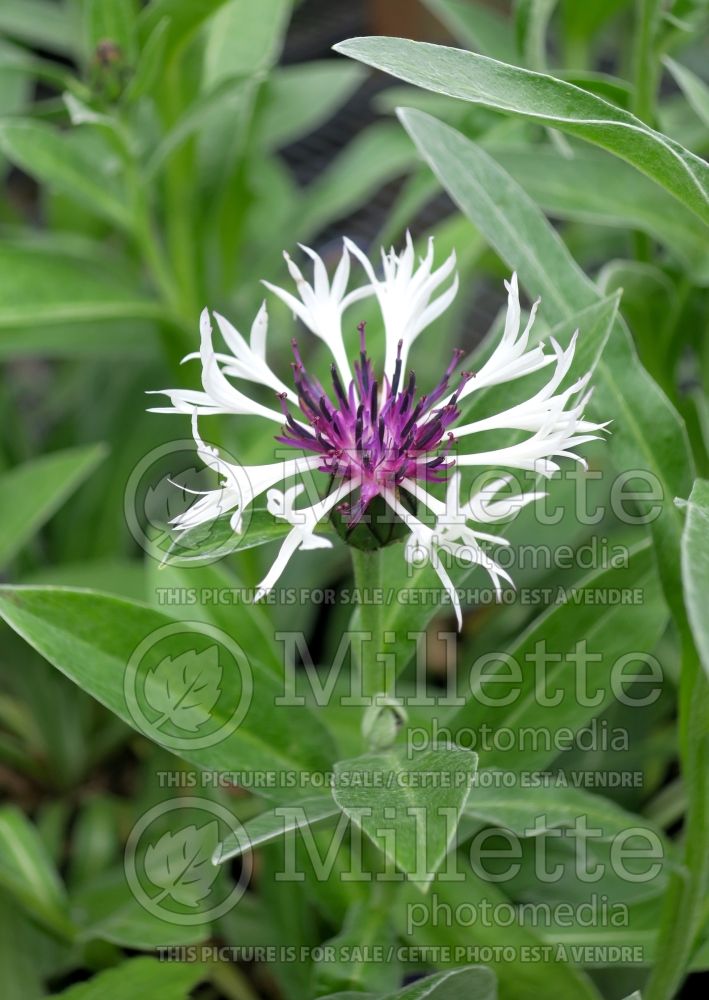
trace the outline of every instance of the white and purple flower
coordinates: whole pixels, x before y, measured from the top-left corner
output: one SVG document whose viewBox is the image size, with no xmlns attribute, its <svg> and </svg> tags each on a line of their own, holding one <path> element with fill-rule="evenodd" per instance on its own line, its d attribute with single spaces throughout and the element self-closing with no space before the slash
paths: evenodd
<svg viewBox="0 0 709 1000">
<path fill-rule="evenodd" d="M 266 492 L 268 511 L 292 525 L 269 572 L 258 588 L 258 598 L 272 589 L 295 550 L 330 546 L 316 526 L 337 511 L 351 530 L 378 504 L 410 532 L 404 555 L 410 562 L 428 558 L 450 596 L 460 623 L 461 615 L 457 594 L 440 555 L 444 552 L 485 568 L 497 589 L 510 578 L 480 543 L 506 541 L 472 527 L 502 520 L 544 494 L 534 492 L 497 499 L 512 477 L 499 477 L 465 503 L 460 502 L 461 467 L 533 471 L 547 478 L 559 468 L 555 460 L 563 456 L 584 463 L 573 449 L 598 437 L 604 426 L 584 419 L 590 373 L 561 390 L 574 356 L 576 336 L 564 351 L 554 340 L 548 354 L 541 343 L 528 347 L 537 302 L 523 330 L 516 274 L 507 285 L 508 303 L 505 327 L 500 342 L 479 372 L 457 372 L 463 352 L 458 350 L 430 392 L 420 396 L 415 374 L 406 370 L 408 352 L 415 339 L 450 305 L 457 291 L 454 254 L 434 270 L 432 240 L 425 257 L 417 263 L 411 238 L 402 253 L 382 253 L 383 275 L 378 278 L 366 255 L 348 239 L 331 282 L 320 256 L 303 247 L 315 265 L 312 285 L 290 258 L 284 255 L 298 295 L 266 284 L 333 353 L 328 390 L 307 369 L 294 339 L 293 389 L 281 381 L 266 362 L 267 312 L 262 305 L 247 340 L 221 315 L 214 316 L 229 353 L 215 352 L 208 310 L 202 312 L 200 352 L 202 371 L 202 391 L 164 390 L 172 405 L 156 411 L 190 413 L 199 457 L 222 477 L 221 488 L 207 493 L 173 522 L 181 532 L 231 512 L 231 528 L 239 533 L 245 509 Z M 293 457 L 268 465 L 243 467 L 227 462 L 201 439 L 197 416 L 215 413 L 258 415 L 281 426 L 274 440 L 294 451 Z M 469 423 L 459 424 L 462 400 L 477 391 L 518 379 L 552 365 L 552 376 L 530 398 L 495 415 Z M 367 352 L 365 325 L 359 323 L 359 355 L 351 368 L 343 335 L 343 313 L 353 302 L 376 296 L 386 335 L 385 360 L 381 376 Z M 311 475 L 315 470 L 329 474 L 330 490 L 312 506 L 294 506 L 304 487 L 302 482 L 281 492 L 275 485 Z M 529 434 L 523 441 L 494 450 L 467 451 L 462 444 L 478 433 L 507 429 Z M 261 404 L 235 387 L 232 379 L 261 384 L 277 395 L 274 408 Z M 348 293 L 351 253 L 360 261 L 368 281 Z M 444 500 L 429 492 L 431 483 L 448 482 Z"/>
</svg>

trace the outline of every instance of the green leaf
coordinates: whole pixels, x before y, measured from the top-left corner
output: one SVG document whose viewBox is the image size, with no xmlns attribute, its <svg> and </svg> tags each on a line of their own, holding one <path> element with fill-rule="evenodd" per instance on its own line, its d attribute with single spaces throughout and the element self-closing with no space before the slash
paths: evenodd
<svg viewBox="0 0 709 1000">
<path fill-rule="evenodd" d="M 115 179 L 107 174 L 105 161 L 89 155 L 84 145 L 80 144 L 75 133 L 63 133 L 44 122 L 16 118 L 0 120 L 0 151 L 15 165 L 40 182 L 68 195 L 83 207 L 123 229 L 131 230 L 134 220 L 127 196 Z"/>
<path fill-rule="evenodd" d="M 7 563 L 34 535 L 39 529 L 93 471 L 106 455 L 106 448 L 101 445 L 91 445 L 48 454 L 0 475 L 0 565 Z"/>
<path fill-rule="evenodd" d="M 261 0 L 256 7 L 250 0 L 227 0 L 210 20 L 207 31 L 204 59 L 203 86 L 208 90 L 227 78 L 237 75 L 252 75 L 265 70 L 275 63 L 279 54 L 291 6 L 291 0 Z"/>
<path fill-rule="evenodd" d="M 709 597 L 709 481 L 697 479 L 686 506 L 686 524 L 682 539 L 682 572 L 686 607 L 694 639 L 705 670 L 709 675 L 709 622 L 707 618 L 707 601 Z"/>
<path fill-rule="evenodd" d="M 275 772 L 276 776 L 306 770 L 328 768 L 334 750 L 325 729 L 305 706 L 289 706 L 287 711 L 276 711 L 276 700 L 284 691 L 272 671 L 251 656 L 225 668 L 221 696 L 211 716 L 209 731 L 196 747 L 191 736 L 164 723 L 157 727 L 140 701 L 139 691 L 132 696 L 133 711 L 128 710 L 126 699 L 140 681 L 166 654 L 175 657 L 189 651 L 199 651 L 217 642 L 235 660 L 234 645 L 202 623 L 182 628 L 175 621 L 144 606 L 99 593 L 58 588 L 5 587 L 0 590 L 0 615 L 47 660 L 127 723 L 202 768 L 247 776 L 251 772 Z M 293 798 L 299 790 L 277 780 L 274 787 L 257 788 L 274 799 Z M 214 732 L 214 743 L 207 739 Z"/>
<path fill-rule="evenodd" d="M 424 978 L 401 990 L 387 995 L 357 992 L 340 992 L 323 997 L 322 1000 L 497 1000 L 496 980 L 493 972 L 484 966 L 477 965 L 442 972 Z"/>
<path fill-rule="evenodd" d="M 71 938 L 73 933 L 64 888 L 41 839 L 35 828 L 16 806 L 5 806 L 0 809 L 0 883 L 26 911 L 39 921 L 45 928 L 63 938 Z"/>
<path fill-rule="evenodd" d="M 6 0 L 0 6 L 0 31 L 4 34 L 44 49 L 64 55 L 72 55 L 76 48 L 76 30 L 70 4 L 51 0 Z"/>
<path fill-rule="evenodd" d="M 670 392 L 674 391 L 672 344 L 676 324 L 665 319 L 677 315 L 675 302 L 682 301 L 675 284 L 665 271 L 654 265 L 639 261 L 618 259 L 610 261 L 599 270 L 597 277 L 598 287 L 607 293 L 622 288 L 622 313 L 628 323 L 643 364 L 656 380 Z"/>
<path fill-rule="evenodd" d="M 668 194 L 622 161 L 591 149 L 574 149 L 570 159 L 549 148 L 536 145 L 516 145 L 484 142 L 484 148 L 514 179 L 539 206 L 554 217 L 598 225 L 641 230 L 671 248 L 698 280 L 709 282 L 709 264 L 703 251 L 706 241 L 706 229 L 693 213 L 681 206 Z"/>
<path fill-rule="evenodd" d="M 563 81 L 460 50 L 397 38 L 371 37 L 345 41 L 335 46 L 336 50 L 418 86 L 522 117 L 549 126 L 599 145 L 632 164 L 657 182 L 709 223 L 709 166 L 675 141 L 650 128 L 632 115 L 594 95 Z"/>
<path fill-rule="evenodd" d="M 198 565 L 206 560 L 211 561 L 218 557 L 261 546 L 284 538 L 293 527 L 282 519 L 277 519 L 265 509 L 258 508 L 246 512 L 244 530 L 237 534 L 231 526 L 230 516 L 220 517 L 211 524 L 205 536 L 205 526 L 198 526 L 188 530 L 178 536 L 172 544 L 166 559 L 167 565 L 183 566 Z M 318 526 L 318 534 L 332 534 L 333 530 L 328 522 Z"/>
<path fill-rule="evenodd" d="M 323 957 L 314 961 L 313 994 L 319 996 L 331 990 L 346 990 L 377 991 L 367 995 L 379 997 L 400 985 L 403 974 L 401 964 L 395 957 L 382 961 L 379 955 L 386 954 L 389 948 L 393 957 L 398 936 L 392 926 L 387 908 L 381 905 L 375 885 L 367 899 L 355 902 L 348 908 L 341 929 L 323 944 Z"/>
<path fill-rule="evenodd" d="M 563 70 L 554 70 L 558 77 L 567 81 L 582 89 L 592 92 L 614 104 L 627 110 L 630 105 L 633 92 L 633 87 L 629 82 L 620 78 L 606 73 L 589 70 L 581 70 L 571 68 Z"/>
<path fill-rule="evenodd" d="M 507 785 L 502 781 L 498 783 L 474 785 L 466 805 L 465 814 L 511 831 L 518 837 L 530 836 L 528 831 L 534 829 L 536 836 L 551 829 L 573 826 L 579 817 L 585 817 L 589 826 L 601 832 L 593 834 L 598 839 L 610 839 L 636 826 L 653 829 L 653 825 L 645 818 L 631 814 L 607 798 L 573 787 L 548 786 L 521 788 L 517 782 Z M 534 822 L 543 815 L 545 822 Z"/>
<path fill-rule="evenodd" d="M 77 350 L 131 352 L 146 342 L 146 320 L 161 319 L 163 309 L 155 300 L 151 300 L 119 263 L 100 249 L 93 255 L 84 250 L 72 252 L 53 241 L 42 241 L 36 244 L 0 243 L 0 357 L 23 355 L 39 351 L 52 356 L 70 354 Z M 106 322 L 119 324 L 130 320 L 133 326 L 118 332 Z"/>
<path fill-rule="evenodd" d="M 624 7 L 628 5 L 631 0 L 595 0 L 594 4 L 584 4 L 568 3 L 564 5 L 564 18 L 567 31 L 575 37 L 583 39 L 587 39 L 595 33 L 603 23 Z"/>
<path fill-rule="evenodd" d="M 516 24 L 519 48 L 524 57 L 524 61 L 530 68 L 542 71 L 546 68 L 546 38 L 550 20 L 559 0 L 518 0 L 516 7 Z"/>
<path fill-rule="evenodd" d="M 187 945 L 203 941 L 210 936 L 211 925 L 206 921 L 190 925 L 175 923 L 168 911 L 162 918 L 159 911 L 151 912 L 138 901 L 127 882 L 124 866 L 120 865 L 104 872 L 79 886 L 70 896 L 70 906 L 78 927 L 77 935 L 82 944 L 98 940 L 108 942 L 119 947 L 142 951 L 151 951 L 165 945 Z"/>
<path fill-rule="evenodd" d="M 278 675 L 282 669 L 282 654 L 275 641 L 273 626 L 266 609 L 262 605 L 249 602 L 248 591 L 240 579 L 227 571 L 221 563 L 184 567 L 150 561 L 148 581 L 152 604 L 170 616 L 182 620 L 199 620 L 215 625 L 236 638 L 245 649 L 259 649 L 259 657 L 265 665 L 273 668 Z"/>
<path fill-rule="evenodd" d="M 709 87 L 697 76 L 687 68 L 666 56 L 663 62 L 682 91 L 690 105 L 704 124 L 709 128 Z"/>
<path fill-rule="evenodd" d="M 54 996 L 63 1000 L 127 1000 L 133 998 L 150 996 L 154 1000 L 187 1000 L 193 988 L 205 977 L 206 969 L 202 963 L 194 962 L 162 961 L 149 957 L 131 958 L 115 967 L 100 972 L 86 982 L 77 984 Z"/>
<path fill-rule="evenodd" d="M 242 110 L 246 108 L 251 98 L 251 84 L 247 78 L 239 76 L 222 80 L 218 85 L 192 102 L 173 126 L 152 151 L 144 169 L 144 175 L 149 181 L 153 178 L 175 152 L 194 134 L 204 129 L 206 124 L 223 119 L 225 112 L 233 114 L 234 106 L 242 106 Z"/>
<path fill-rule="evenodd" d="M 394 653 L 398 672 L 404 668 L 415 652 L 408 633 L 420 633 L 440 608 L 432 601 L 422 607 L 416 599 L 416 592 L 440 586 L 438 579 L 429 565 L 413 569 L 406 564 L 398 550 L 385 550 L 384 559 L 390 562 L 385 569 L 385 578 L 393 593 L 396 587 L 400 596 L 385 607 L 383 629 L 394 636 L 394 642 L 387 645 L 387 654 Z M 566 347 L 575 330 L 580 330 L 577 350 L 572 367 L 571 379 L 595 368 L 608 337 L 617 312 L 618 296 L 614 294 L 574 313 L 570 318 L 554 325 L 546 332 Z M 472 419 L 478 414 L 489 414 L 491 406 L 500 411 L 517 401 L 513 384 L 502 385 L 479 390 L 462 404 L 462 420 Z M 477 569 L 473 567 L 458 581 L 461 586 Z M 533 330 L 530 343 L 543 336 Z M 465 366 L 474 370 L 478 363 L 474 360 Z M 499 442 L 502 447 L 507 439 L 500 434 Z M 502 533 L 509 535 L 509 527 Z"/>
<path fill-rule="evenodd" d="M 119 838 L 118 821 L 120 814 L 119 804 L 107 795 L 99 794 L 88 799 L 81 807 L 73 826 L 71 866 L 69 880 L 70 884 L 75 887 L 89 882 L 104 871 L 119 857 Z"/>
<path fill-rule="evenodd" d="M 491 970 L 483 966 L 471 966 L 463 969 L 445 971 L 421 980 L 404 989 L 388 995 L 384 1000 L 496 1000 L 497 995 L 495 975 Z"/>
<path fill-rule="evenodd" d="M 575 732 L 600 713 L 613 697 L 611 678 L 615 665 L 628 651 L 651 652 L 666 626 L 667 617 L 649 545 L 643 544 L 631 550 L 627 566 L 592 572 L 582 582 L 567 593 L 565 602 L 549 607 L 504 655 L 491 661 L 485 684 L 486 701 L 474 695 L 445 725 L 451 737 L 465 744 L 484 725 L 493 731 L 505 726 L 515 730 L 521 724 L 546 735 L 533 747 L 522 746 L 523 740 L 508 750 L 492 747 L 484 755 L 483 766 L 511 771 L 534 771 L 546 768 L 559 753 L 555 740 L 558 732 Z M 552 711 L 538 698 L 536 669 L 529 669 L 540 649 L 550 658 L 545 663 L 546 688 L 559 699 Z M 590 657 L 589 680 L 591 698 L 578 698 L 577 671 L 569 667 L 576 655 Z M 610 604 L 603 601 L 603 595 L 614 590 L 643 593 L 642 603 Z M 513 682 L 496 687 L 494 676 L 509 677 L 508 670 L 514 670 Z"/>
<path fill-rule="evenodd" d="M 124 92 L 124 97 L 127 103 L 133 102 L 146 95 L 152 93 L 161 74 L 166 54 L 169 33 L 170 21 L 167 17 L 162 17 L 152 28 L 146 36 L 137 60 L 134 72 Z"/>
<path fill-rule="evenodd" d="M 468 797 L 477 765 L 477 754 L 453 745 L 441 745 L 422 751 L 401 747 L 336 763 L 333 797 L 342 810 L 422 892 L 426 892 L 453 842 L 459 819 Z"/>
<path fill-rule="evenodd" d="M 279 148 L 318 128 L 346 101 L 363 81 L 364 75 L 361 68 L 353 64 L 323 60 L 275 68 L 266 83 L 254 124 L 254 141 L 267 148 Z"/>
<path fill-rule="evenodd" d="M 502 258 L 517 273 L 530 295 L 542 297 L 545 316 L 553 323 L 567 318 L 578 310 L 598 300 L 599 291 L 576 264 L 560 238 L 538 208 L 504 170 L 478 146 L 450 128 L 419 112 L 401 111 L 401 117 L 407 130 L 449 194 Z M 652 524 L 666 597 L 676 615 L 682 613 L 678 603 L 680 518 L 669 498 L 688 495 L 693 463 L 683 422 L 667 398 L 639 363 L 626 327 L 618 321 L 614 326 L 594 376 L 595 392 L 589 409 L 601 420 L 613 419 L 613 430 L 608 443 L 616 468 L 648 471 L 656 478 L 664 503 Z"/>
<path fill-rule="evenodd" d="M 154 0 L 150 4 L 146 5 L 141 12 L 138 23 L 140 33 L 147 47 L 148 39 L 154 39 L 159 26 L 164 23 L 166 28 L 160 30 L 165 40 L 161 43 L 165 55 L 168 59 L 183 45 L 187 42 L 194 32 L 224 4 L 227 0 Z"/>
<path fill-rule="evenodd" d="M 338 814 L 340 809 L 331 796 L 320 795 L 290 804 L 278 806 L 261 814 L 241 825 L 247 837 L 232 835 L 220 844 L 213 858 L 214 864 L 220 864 L 239 856 L 247 851 L 283 838 L 288 832 L 322 823 Z"/>
<path fill-rule="evenodd" d="M 440 965 L 449 966 L 457 964 L 456 949 L 464 956 L 471 947 L 488 950 L 492 958 L 485 960 L 497 977 L 501 997 L 513 1000 L 537 1000 L 541 997 L 555 996 L 577 1000 L 600 1000 L 600 996 L 589 977 L 573 966 L 555 958 L 553 949 L 538 948 L 544 941 L 539 933 L 514 919 L 505 919 L 504 935 L 501 940 L 501 929 L 495 920 L 477 919 L 473 928 L 454 916 L 470 913 L 481 915 L 487 907 L 492 914 L 499 906 L 509 913 L 513 908 L 508 897 L 493 883 L 480 879 L 468 870 L 463 880 L 452 880 L 443 874 L 433 883 L 433 891 L 423 898 L 411 885 L 403 884 L 393 907 L 393 917 L 400 932 L 411 944 L 441 954 Z M 516 955 L 521 955 L 524 949 L 528 949 L 528 961 L 509 961 L 504 952 L 505 947 L 513 949 Z"/>
<path fill-rule="evenodd" d="M 368 992 L 364 993 L 359 991 L 346 991 L 333 994 L 329 994 L 326 996 L 319 999 L 322 1000 L 381 1000 L 381 997 L 376 994 Z"/>
<path fill-rule="evenodd" d="M 20 114 L 24 113 L 31 101 L 32 85 L 32 76 L 30 68 L 23 62 L 21 56 L 17 59 L 15 52 L 23 53 L 19 47 L 9 45 L 0 38 L 0 116 Z"/>
<path fill-rule="evenodd" d="M 0 966 L 3 970 L 3 989 L 6 1000 L 41 1000 L 45 995 L 43 981 L 56 965 L 59 953 L 63 946 L 51 938 L 17 907 L 12 897 L 0 891 L 0 918 L 5 932 L 0 937 Z"/>
</svg>

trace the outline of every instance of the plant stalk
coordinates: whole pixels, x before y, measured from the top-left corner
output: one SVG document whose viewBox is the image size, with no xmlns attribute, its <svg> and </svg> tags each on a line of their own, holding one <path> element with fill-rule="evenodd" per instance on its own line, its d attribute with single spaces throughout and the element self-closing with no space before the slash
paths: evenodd
<svg viewBox="0 0 709 1000">
<path fill-rule="evenodd" d="M 662 0 L 636 0 L 636 23 L 633 50 L 633 76 L 634 90 L 632 102 L 632 112 L 645 123 L 652 124 L 655 116 L 655 103 L 659 78 L 659 56 L 656 44 L 656 39 L 662 4 Z M 648 262 L 652 260 L 652 244 L 648 235 L 640 231 L 635 231 L 633 237 L 636 258 L 641 261 Z"/>
<path fill-rule="evenodd" d="M 359 593 L 361 602 L 359 606 L 361 628 L 365 636 L 362 643 L 362 652 L 360 665 L 362 694 L 369 699 L 380 693 L 389 693 L 387 687 L 388 682 L 385 657 L 380 656 L 384 648 L 384 607 L 382 602 L 377 599 L 377 592 L 382 590 L 382 550 L 364 551 L 353 548 L 351 550 L 356 588 Z"/>
</svg>

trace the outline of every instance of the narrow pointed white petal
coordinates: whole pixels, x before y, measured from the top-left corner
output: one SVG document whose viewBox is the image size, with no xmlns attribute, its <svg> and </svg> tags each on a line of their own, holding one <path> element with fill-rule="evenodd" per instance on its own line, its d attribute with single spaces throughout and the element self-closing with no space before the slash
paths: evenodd
<svg viewBox="0 0 709 1000">
<path fill-rule="evenodd" d="M 329 548 L 331 544 L 330 540 L 314 535 L 317 524 L 346 496 L 359 486 L 359 480 L 355 479 L 341 482 L 333 492 L 311 507 L 297 510 L 292 506 L 298 492 L 292 490 L 283 495 L 278 502 L 274 496 L 271 501 L 283 512 L 277 515 L 292 524 L 293 528 L 286 537 L 275 561 L 265 578 L 259 584 L 255 600 L 259 600 L 272 589 L 286 567 L 292 555 L 300 548 L 304 549 Z"/>
<path fill-rule="evenodd" d="M 265 280 L 261 282 L 267 289 L 278 297 L 290 310 L 295 315 L 310 329 L 309 318 L 309 312 L 301 301 L 289 292 L 282 288 Z"/>
<path fill-rule="evenodd" d="M 263 301 L 251 327 L 250 336 L 250 343 L 251 351 L 259 358 L 265 362 L 266 354 L 266 341 L 268 326 L 268 315 L 266 303 L 267 302 Z"/>
</svg>

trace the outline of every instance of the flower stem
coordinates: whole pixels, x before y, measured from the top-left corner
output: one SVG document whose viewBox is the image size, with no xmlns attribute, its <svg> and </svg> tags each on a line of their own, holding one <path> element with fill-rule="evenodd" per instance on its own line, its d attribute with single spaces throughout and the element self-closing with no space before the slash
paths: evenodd
<svg viewBox="0 0 709 1000">
<path fill-rule="evenodd" d="M 639 118 L 650 125 L 654 123 L 656 97 L 659 80 L 659 60 L 656 39 L 662 6 L 661 0 L 636 0 L 636 23 L 633 47 L 633 78 L 634 88 L 632 100 L 632 111 Z M 648 263 L 652 258 L 652 242 L 649 236 L 641 231 L 636 231 L 633 235 L 636 259 Z"/>
<path fill-rule="evenodd" d="M 371 638 L 365 638 L 361 646 L 362 652 L 360 666 L 362 691 L 365 697 L 370 698 L 379 693 L 387 693 L 387 674 L 384 657 L 380 657 L 384 647 L 383 603 L 378 599 L 382 588 L 382 549 L 367 551 L 351 548 L 356 590 L 360 593 L 360 622 L 363 633 L 369 634 Z"/>
<path fill-rule="evenodd" d="M 639 118 L 649 124 L 653 123 L 656 96 L 659 79 L 658 56 L 656 37 L 662 6 L 661 0 L 636 0 L 636 23 L 633 58 L 634 89 L 632 110 Z"/>
</svg>

